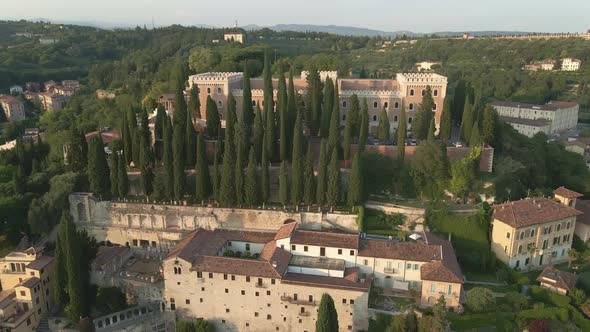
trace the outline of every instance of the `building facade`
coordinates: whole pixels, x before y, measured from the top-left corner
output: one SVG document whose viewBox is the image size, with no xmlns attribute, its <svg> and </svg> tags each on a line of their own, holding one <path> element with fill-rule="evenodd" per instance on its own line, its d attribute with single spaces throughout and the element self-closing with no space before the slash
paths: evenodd
<svg viewBox="0 0 590 332">
<path fill-rule="evenodd" d="M 425 237 L 426 243 L 412 243 L 365 239 L 353 234 L 298 230 L 296 222 L 290 222 L 273 232 L 198 229 L 181 241 L 170 253 L 163 263 L 166 307 L 184 318 L 203 318 L 214 324 L 220 331 L 314 331 L 319 301 L 325 292 L 333 298 L 338 315 L 341 330 L 365 330 L 368 326 L 369 290 L 373 281 L 386 290 L 408 291 L 415 288 L 421 295 L 421 304 L 430 305 L 443 295 L 451 307 L 460 306 L 463 278 L 450 243 L 430 235 Z"/>
<path fill-rule="evenodd" d="M 40 321 L 46 314 L 52 306 L 51 281 L 53 265 L 53 258 L 43 254 L 43 249 L 31 247 L 21 251 L 17 250 L 9 254 L 0 261 L 0 283 L 2 291 L 0 291 L 0 331 L 24 332 L 35 331 Z"/>
<path fill-rule="evenodd" d="M 233 42 L 244 43 L 245 37 L 243 33 L 225 33 L 224 36 L 224 40 L 229 42 Z"/>
<path fill-rule="evenodd" d="M 369 122 L 370 132 L 375 133 L 378 127 L 380 113 L 384 108 L 387 112 L 392 132 L 399 124 L 399 116 L 402 111 L 406 112 L 406 120 L 410 129 L 414 117 L 419 108 L 427 86 L 430 86 L 435 104 L 433 111 L 437 129 L 439 127 L 443 104 L 446 96 L 447 77 L 432 73 L 403 73 L 397 74 L 395 79 L 367 79 L 339 78 L 336 72 L 320 72 L 320 78 L 324 80 L 329 77 L 336 82 L 339 95 L 339 104 L 341 125 L 345 124 L 347 112 L 350 108 L 350 96 L 357 95 L 361 101 L 366 97 L 369 113 Z M 243 84 L 243 74 L 239 72 L 209 72 L 190 76 L 188 82 L 191 89 L 195 84 L 198 88 L 201 104 L 201 119 L 205 119 L 206 100 L 209 95 L 216 103 L 223 123 L 227 110 L 227 99 L 230 92 L 236 100 L 238 115 L 242 112 Z M 255 109 L 264 102 L 263 78 L 251 78 L 252 104 Z M 295 78 L 293 82 L 296 93 L 303 95 L 307 93 L 306 73 L 304 70 L 299 78 Z M 273 98 L 276 104 L 278 89 L 278 79 L 273 79 Z"/>
<path fill-rule="evenodd" d="M 492 250 L 498 259 L 512 268 L 525 269 L 536 269 L 546 265 L 567 261 L 568 257 L 567 253 L 572 244 L 576 222 L 576 217 L 582 213 L 574 208 L 576 199 L 580 194 L 573 192 L 562 187 L 554 191 L 554 198 L 536 197 L 527 198 L 494 206 L 492 238 Z"/>
<path fill-rule="evenodd" d="M 563 58 L 562 61 L 561 70 L 564 71 L 577 71 L 580 69 L 581 65 L 581 60 L 569 57 L 567 58 Z"/>
<path fill-rule="evenodd" d="M 17 121 L 21 121 L 25 119 L 25 111 L 23 102 L 9 95 L 0 94 L 0 103 L 8 121 L 12 122 Z"/>
<path fill-rule="evenodd" d="M 500 101 L 490 103 L 504 122 L 508 123 L 520 133 L 529 137 L 533 136 L 539 132 L 543 132 L 548 135 L 571 129 L 576 128 L 578 118 L 579 106 L 576 102 L 556 101 L 551 101 L 543 105 L 538 105 L 514 102 Z"/>
</svg>

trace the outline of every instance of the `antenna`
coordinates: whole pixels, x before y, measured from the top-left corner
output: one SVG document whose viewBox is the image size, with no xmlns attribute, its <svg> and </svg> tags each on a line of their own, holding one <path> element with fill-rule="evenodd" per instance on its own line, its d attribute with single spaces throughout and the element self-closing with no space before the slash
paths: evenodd
<svg viewBox="0 0 590 332">
<path fill-rule="evenodd" d="M 152 29 L 155 29 L 154 16 L 152 16 Z"/>
<path fill-rule="evenodd" d="M 235 23 L 235 28 L 238 28 L 238 21 L 236 18 Z"/>
</svg>

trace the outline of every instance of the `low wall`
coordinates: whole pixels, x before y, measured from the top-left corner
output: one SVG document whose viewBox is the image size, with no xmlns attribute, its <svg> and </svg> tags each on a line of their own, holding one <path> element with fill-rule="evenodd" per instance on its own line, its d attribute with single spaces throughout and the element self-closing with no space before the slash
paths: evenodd
<svg viewBox="0 0 590 332">
<path fill-rule="evenodd" d="M 405 216 L 404 228 L 409 229 L 409 227 L 413 225 L 417 228 L 414 229 L 419 231 L 423 230 L 424 221 L 425 209 L 409 207 L 388 203 L 373 201 L 368 201 L 365 203 L 365 207 L 371 209 L 381 211 L 387 214 L 401 214 Z"/>
</svg>

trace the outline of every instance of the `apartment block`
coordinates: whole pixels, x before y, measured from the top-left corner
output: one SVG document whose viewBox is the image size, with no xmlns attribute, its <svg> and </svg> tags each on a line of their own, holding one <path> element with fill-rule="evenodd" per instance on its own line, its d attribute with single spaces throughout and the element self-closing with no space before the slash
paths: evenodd
<svg viewBox="0 0 590 332">
<path fill-rule="evenodd" d="M 12 122 L 16 121 L 20 121 L 25 119 L 25 115 L 24 104 L 23 102 L 9 95 L 0 94 L 0 103 L 8 121 Z"/>
</svg>

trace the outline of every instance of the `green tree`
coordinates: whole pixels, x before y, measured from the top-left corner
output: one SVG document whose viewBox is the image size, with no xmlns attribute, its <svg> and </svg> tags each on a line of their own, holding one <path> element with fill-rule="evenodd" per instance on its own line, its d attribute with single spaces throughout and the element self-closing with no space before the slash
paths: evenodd
<svg viewBox="0 0 590 332">
<path fill-rule="evenodd" d="M 196 133 L 194 125 L 192 118 L 191 111 L 187 112 L 185 128 L 185 147 L 184 147 L 186 154 L 185 160 L 187 165 L 191 166 L 195 165 L 196 159 Z"/>
<path fill-rule="evenodd" d="M 295 89 L 293 79 L 293 69 L 291 68 L 289 75 L 289 81 L 287 103 L 287 135 L 291 135 L 293 131 L 294 125 L 296 121 L 297 115 L 299 113 L 297 110 L 297 96 L 295 93 Z M 289 142 L 291 142 L 293 138 L 292 136 L 289 136 Z"/>
<path fill-rule="evenodd" d="M 397 127 L 397 160 L 403 163 L 406 155 L 406 142 L 408 123 L 406 119 L 406 111 L 404 108 L 403 102 L 400 109 L 399 118 L 399 124 Z"/>
<path fill-rule="evenodd" d="M 272 161 L 274 153 L 275 145 L 275 117 L 274 112 L 272 107 L 268 109 L 265 106 L 264 110 L 265 120 L 265 126 L 263 142 L 263 147 L 267 155 L 268 160 Z"/>
<path fill-rule="evenodd" d="M 298 113 L 293 135 L 292 167 L 292 172 L 291 197 L 293 205 L 297 206 L 303 201 L 304 186 L 303 151 L 303 138 L 302 117 Z"/>
<path fill-rule="evenodd" d="M 257 161 L 260 161 L 262 156 L 262 151 L 264 136 L 264 126 L 263 117 L 259 107 L 257 107 L 256 114 L 254 121 L 255 122 L 253 130 L 253 144 L 252 146 L 255 151 L 255 156 L 256 154 Z"/>
<path fill-rule="evenodd" d="M 128 189 L 128 177 L 126 167 L 124 164 L 119 162 L 117 165 L 118 167 L 117 171 L 118 187 L 118 196 L 121 198 L 125 198 L 127 197 Z"/>
<path fill-rule="evenodd" d="M 451 112 L 450 98 L 446 98 L 444 103 L 443 110 L 441 115 L 439 136 L 442 141 L 446 143 L 450 139 L 452 127 Z"/>
<path fill-rule="evenodd" d="M 324 138 L 321 142 L 320 152 L 318 161 L 317 172 L 317 180 L 316 201 L 319 206 L 323 206 L 326 202 L 327 180 L 327 167 L 328 159 L 327 143 Z"/>
<path fill-rule="evenodd" d="M 65 263 L 68 280 L 65 285 L 68 296 L 68 302 L 65 308 L 65 312 L 69 319 L 74 322 L 78 322 L 80 318 L 85 317 L 88 313 L 88 300 L 81 272 L 84 267 L 82 261 L 82 257 L 74 223 L 72 221 L 68 211 L 64 211 L 61 222 L 65 223 L 64 230 L 64 241 L 65 245 L 63 253 L 65 254 Z"/>
<path fill-rule="evenodd" d="M 359 100 L 357 95 L 353 94 L 349 99 L 349 109 L 346 115 L 346 124 L 350 126 L 351 132 L 351 136 L 356 137 L 360 136 L 360 127 L 362 119 L 361 116 L 361 109 Z"/>
<path fill-rule="evenodd" d="M 254 149 L 250 149 L 248 165 L 246 171 L 245 175 L 244 194 L 244 202 L 247 206 L 251 207 L 255 205 L 260 201 L 259 196 L 259 192 L 258 187 L 259 185 L 256 158 Z"/>
<path fill-rule="evenodd" d="M 26 173 L 22 164 L 19 164 L 16 171 L 13 175 L 13 190 L 15 194 L 24 194 L 27 190 L 27 178 Z"/>
<path fill-rule="evenodd" d="M 245 203 L 244 192 L 244 168 L 246 160 L 247 155 L 246 136 L 246 131 L 245 126 L 243 120 L 239 120 L 235 128 L 234 141 L 236 158 L 235 159 L 235 173 L 234 175 L 235 181 L 236 201 L 239 206 L 241 206 Z"/>
<path fill-rule="evenodd" d="M 54 265 L 52 277 L 55 285 L 63 285 L 60 287 L 52 287 L 52 295 L 54 303 L 59 307 L 62 307 L 66 305 L 68 301 L 68 297 L 66 287 L 68 280 L 68 276 L 66 267 L 67 257 L 66 249 L 67 251 L 66 235 L 67 227 L 64 214 L 62 217 L 58 227 L 57 237 L 55 243 L 56 243 Z"/>
<path fill-rule="evenodd" d="M 357 206 L 361 204 L 364 196 L 363 191 L 362 174 L 363 174 L 360 154 L 357 152 L 353 161 L 352 168 L 349 174 L 348 186 L 347 197 L 348 205 L 351 207 Z"/>
<path fill-rule="evenodd" d="M 383 108 L 379 118 L 378 137 L 381 143 L 384 143 L 389 141 L 390 137 L 390 125 L 387 113 L 387 111 Z"/>
<path fill-rule="evenodd" d="M 305 119 L 307 123 L 309 129 L 312 136 L 317 136 L 319 130 L 321 125 L 320 121 L 322 102 L 322 92 L 323 86 L 320 77 L 319 73 L 316 68 L 312 68 L 309 72 L 307 78 L 307 100 L 305 104 L 306 106 L 306 114 Z"/>
<path fill-rule="evenodd" d="M 89 143 L 88 154 L 88 164 L 87 168 L 90 185 L 91 190 L 99 196 L 108 198 L 110 194 L 110 182 L 109 169 L 105 154 L 102 140 L 99 135 L 92 138 Z"/>
<path fill-rule="evenodd" d="M 221 126 L 221 122 L 219 112 L 216 104 L 214 100 L 208 95 L 206 103 L 206 119 L 207 133 L 211 138 L 218 139 L 219 137 L 219 130 Z"/>
<path fill-rule="evenodd" d="M 221 144 L 219 140 L 215 143 L 214 161 L 213 164 L 212 184 L 212 188 L 213 194 L 216 200 L 219 201 L 220 193 L 221 174 L 220 171 L 219 166 L 219 162 L 221 151 Z"/>
<path fill-rule="evenodd" d="M 220 203 L 225 206 L 233 206 L 236 202 L 235 177 L 234 179 L 235 171 L 235 153 L 233 124 L 235 117 L 235 107 L 228 107 L 228 111 L 226 119 L 226 129 L 224 147 L 223 161 L 221 173 L 220 193 L 219 198 Z M 228 99 L 231 100 L 234 98 L 230 95 Z"/>
<path fill-rule="evenodd" d="M 304 194 L 303 199 L 305 204 L 309 206 L 313 204 L 316 198 L 315 191 L 316 185 L 315 181 L 313 153 L 312 154 L 311 144 L 308 144 L 306 159 L 304 178 Z"/>
<path fill-rule="evenodd" d="M 367 140 L 369 129 L 369 124 L 368 107 L 366 98 L 363 98 L 362 106 L 361 108 L 361 112 L 359 116 L 360 120 L 359 121 L 359 136 L 357 153 L 363 153 Z"/>
<path fill-rule="evenodd" d="M 162 104 L 158 104 L 156 114 L 156 119 L 154 127 L 154 132 L 155 140 L 154 149 L 156 152 L 156 156 L 159 161 L 162 157 L 162 143 L 164 136 L 164 129 L 166 118 L 168 117 L 166 112 Z"/>
<path fill-rule="evenodd" d="M 153 180 L 154 176 L 153 171 L 151 166 L 146 166 L 141 169 L 141 177 L 140 179 L 141 183 L 140 183 L 142 191 L 145 195 L 149 197 L 152 194 L 153 190 Z"/>
<path fill-rule="evenodd" d="M 321 299 L 318 311 L 318 316 L 316 323 L 316 332 L 339 332 L 338 315 L 333 300 L 329 294 L 324 293 Z"/>
<path fill-rule="evenodd" d="M 188 107 L 189 115 L 191 115 L 198 119 L 202 118 L 201 117 L 200 106 L 201 108 L 199 93 L 198 87 L 195 83 L 193 86 L 190 91 Z"/>
<path fill-rule="evenodd" d="M 340 168 L 337 150 L 335 148 L 332 152 L 332 154 L 328 170 L 328 178 L 326 198 L 327 203 L 332 209 L 338 205 L 340 201 L 341 191 L 341 179 Z"/>
<path fill-rule="evenodd" d="M 426 140 L 421 142 L 415 152 L 412 162 L 413 170 L 412 172 L 415 186 L 422 196 L 429 199 L 433 199 L 441 196 L 448 180 L 448 159 L 445 147 L 434 141 L 430 141 Z"/>
<path fill-rule="evenodd" d="M 79 172 L 85 169 L 87 165 L 87 159 L 88 147 L 87 143 L 86 138 L 82 131 L 77 129 L 71 129 L 69 135 L 69 141 L 70 143 L 67 152 L 67 162 L 69 169 L 75 172 Z"/>
<path fill-rule="evenodd" d="M 265 130 L 264 149 L 266 150 L 267 156 L 269 161 L 273 160 L 275 143 L 275 136 L 276 128 L 273 95 L 272 76 L 269 49 L 265 49 L 264 56 L 263 83 L 264 102 L 263 105 L 265 120 Z"/>
<path fill-rule="evenodd" d="M 418 139 L 422 140 L 427 138 L 429 125 L 433 117 L 433 113 L 432 111 L 436 106 L 432 97 L 431 87 L 427 86 L 425 90 L 423 98 L 416 115 L 412 126 L 412 130 Z"/>
<path fill-rule="evenodd" d="M 473 127 L 473 112 L 469 94 L 466 95 L 464 103 L 462 116 L 460 128 L 460 135 L 463 142 L 468 142 L 471 137 L 471 131 Z"/>
<path fill-rule="evenodd" d="M 190 68 L 197 73 L 201 73 L 209 71 L 216 65 L 221 61 L 220 55 L 215 51 L 210 48 L 202 47 L 195 47 L 190 52 L 188 63 Z"/>
<path fill-rule="evenodd" d="M 287 105 L 288 101 L 284 71 L 281 65 L 279 69 L 278 90 L 278 95 L 277 112 L 279 115 L 279 139 L 280 143 L 279 148 L 279 157 L 281 161 L 288 159 L 289 151 L 290 143 L 289 145 L 288 122 L 289 118 Z"/>
<path fill-rule="evenodd" d="M 328 137 L 329 130 L 330 126 L 331 116 L 334 106 L 334 95 L 335 93 L 334 84 L 331 78 L 327 77 L 324 83 L 323 100 L 323 107 L 321 116 L 320 133 L 321 137 L 326 138 Z"/>
<path fill-rule="evenodd" d="M 172 199 L 174 195 L 174 163 L 172 137 L 172 124 L 170 118 L 166 116 L 165 123 L 163 133 L 164 133 L 163 148 L 163 157 L 164 171 L 163 173 L 164 177 L 163 182 L 166 188 L 164 197 L 167 199 Z"/>
<path fill-rule="evenodd" d="M 244 65 L 243 76 L 243 81 L 242 114 L 242 119 L 244 123 L 246 131 L 246 137 L 250 137 L 252 132 L 252 128 L 254 124 L 255 115 L 252 100 L 251 84 L 250 79 L 248 67 L 248 61 L 246 60 Z"/>
<path fill-rule="evenodd" d="M 284 162 L 281 162 L 279 180 L 279 200 L 283 206 L 286 206 L 289 202 L 289 183 L 287 166 L 286 165 L 286 161 L 282 161 Z"/>
<path fill-rule="evenodd" d="M 207 153 L 203 133 L 199 133 L 197 140 L 197 160 L 195 168 L 196 170 L 196 181 L 195 196 L 197 201 L 203 201 L 209 197 L 211 193 L 211 179 L 209 175 L 209 167 L 207 159 Z"/>
<path fill-rule="evenodd" d="M 175 123 L 173 130 L 173 162 L 174 160 L 173 171 L 174 180 L 173 184 L 174 192 L 173 198 L 177 200 L 181 200 L 184 194 L 186 178 L 185 171 L 185 162 L 186 156 L 184 148 L 184 144 L 185 142 L 183 132 L 183 127 Z"/>
<path fill-rule="evenodd" d="M 498 120 L 498 115 L 494 108 L 489 105 L 488 104 L 484 110 L 483 121 L 483 131 L 482 136 L 483 142 L 487 144 L 494 145 L 495 142 L 496 124 Z"/>
<path fill-rule="evenodd" d="M 450 191 L 457 197 L 461 198 L 465 198 L 469 193 L 476 178 L 476 166 L 480 155 L 481 147 L 472 147 L 466 157 L 459 160 L 451 161 L 451 178 L 449 186 Z"/>
<path fill-rule="evenodd" d="M 436 130 L 435 125 L 435 121 L 434 116 L 431 120 L 429 125 L 429 129 L 427 139 L 432 141 L 435 140 L 435 132 Z"/>
<path fill-rule="evenodd" d="M 471 135 L 468 144 L 469 142 L 469 146 L 477 146 L 481 144 L 481 139 L 479 126 L 477 122 L 475 122 L 471 131 Z"/>
<path fill-rule="evenodd" d="M 129 126 L 128 121 L 128 116 L 129 118 L 128 112 L 124 112 L 126 113 L 122 116 L 121 133 L 121 137 L 123 144 L 123 149 L 125 157 L 125 164 L 128 165 L 131 163 L 133 154 L 132 151 L 133 144 L 132 143 L 132 137 Z"/>
<path fill-rule="evenodd" d="M 406 316 L 404 315 L 393 315 L 390 324 L 386 330 L 384 331 L 387 332 L 409 332 L 408 327 L 406 321 Z"/>
<path fill-rule="evenodd" d="M 261 192 L 261 199 L 264 204 L 269 200 L 270 196 L 270 181 L 269 166 L 270 162 L 269 161 L 268 154 L 264 148 L 262 149 L 261 168 L 261 177 L 260 181 L 261 187 L 260 194 Z M 263 142 L 267 141 L 267 135 L 265 135 Z"/>
<path fill-rule="evenodd" d="M 488 311 L 493 309 L 496 303 L 494 294 L 490 289 L 483 287 L 475 287 L 467 292 L 466 297 L 466 304 L 469 309 L 475 312 L 483 312 Z"/>
<path fill-rule="evenodd" d="M 331 116 L 330 127 L 328 138 L 328 151 L 336 150 L 337 156 L 340 149 L 340 130 L 339 111 L 333 111 Z"/>
</svg>

